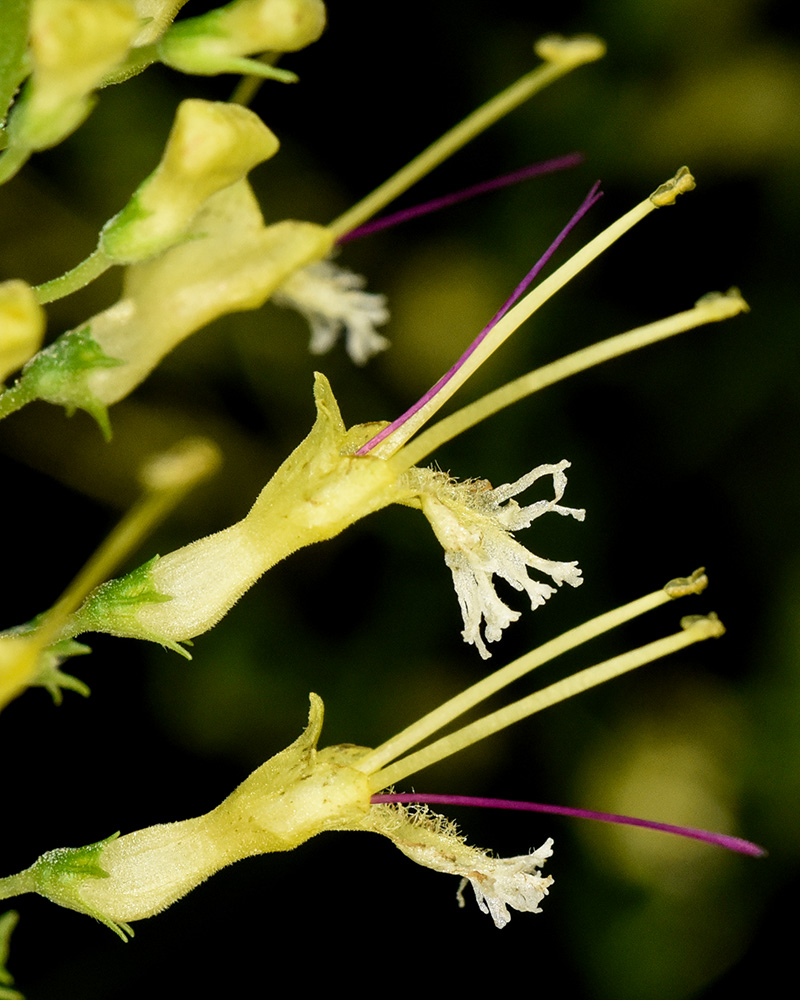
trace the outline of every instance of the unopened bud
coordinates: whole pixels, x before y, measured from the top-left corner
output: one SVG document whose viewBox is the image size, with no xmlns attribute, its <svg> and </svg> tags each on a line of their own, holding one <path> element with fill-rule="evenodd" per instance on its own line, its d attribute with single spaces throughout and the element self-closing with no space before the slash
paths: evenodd
<svg viewBox="0 0 800 1000">
<path fill-rule="evenodd" d="M 106 224 L 101 234 L 100 249 L 116 263 L 130 263 L 147 259 L 163 251 L 179 241 L 199 210 L 210 196 L 243 178 L 253 167 L 274 155 L 280 147 L 277 138 L 255 114 L 240 105 L 189 98 L 180 104 L 161 162 L 156 169 L 139 187 L 123 210 Z"/>
<path fill-rule="evenodd" d="M 32 288 L 25 281 L 13 279 L 0 283 L 0 381 L 4 381 L 7 376 L 19 368 L 35 354 L 41 345 L 45 326 L 45 318 L 44 311 L 38 303 Z"/>
<path fill-rule="evenodd" d="M 323 0 L 234 0 L 234 2 L 201 16 L 181 21 L 165 34 L 159 43 L 159 55 L 164 63 L 183 72 L 208 75 L 224 72 L 247 72 L 242 62 L 247 56 L 268 52 L 287 52 L 301 49 L 319 38 L 325 25 L 326 15 Z M 281 76 L 280 72 L 248 59 L 250 72 Z M 284 79 L 292 79 L 291 75 L 283 74 Z"/>
<path fill-rule="evenodd" d="M 124 59 L 140 26 L 136 13 L 130 0 L 35 0 L 32 6 L 30 44 L 33 68 L 31 78 L 8 126 L 11 144 L 34 150 L 53 146 L 77 128 L 90 112 L 92 106 L 91 93 L 111 70 Z"/>
<path fill-rule="evenodd" d="M 155 492 L 182 490 L 192 486 L 216 472 L 221 463 L 221 454 L 218 447 L 210 439 L 199 437 L 192 437 L 181 440 L 173 447 L 150 458 L 139 471 L 139 478 L 142 484 L 147 490 Z"/>
</svg>

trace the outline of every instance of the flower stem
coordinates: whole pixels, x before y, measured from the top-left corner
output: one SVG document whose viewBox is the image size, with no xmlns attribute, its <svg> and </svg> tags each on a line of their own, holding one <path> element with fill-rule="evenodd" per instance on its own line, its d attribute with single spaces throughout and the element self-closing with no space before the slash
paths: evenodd
<svg viewBox="0 0 800 1000">
<path fill-rule="evenodd" d="M 31 150 L 22 146 L 8 146 L 0 155 L 0 185 L 13 178 L 25 164 L 31 155 Z"/>
<path fill-rule="evenodd" d="M 682 631 L 630 651 L 574 674 L 443 737 L 423 749 L 409 755 L 372 775 L 370 781 L 370 789 L 377 792 L 531 715 L 611 679 L 705 639 L 722 635 L 725 631 L 716 616 L 683 619 Z M 358 768 L 364 770 L 362 759 Z"/>
<path fill-rule="evenodd" d="M 27 870 L 0 879 L 0 900 L 35 891 L 31 878 Z"/>
<path fill-rule="evenodd" d="M 476 110 L 366 197 L 330 224 L 329 229 L 337 239 L 362 224 L 478 135 L 536 93 L 579 66 L 602 58 L 606 46 L 598 39 L 587 36 L 570 40 L 541 39 L 536 48 L 537 54 L 546 61 Z"/>
<path fill-rule="evenodd" d="M 12 386 L 4 391 L 0 391 L 0 421 L 15 412 L 35 399 L 35 391 L 31 384 L 21 379 Z"/>
<path fill-rule="evenodd" d="M 139 478 L 146 489 L 143 497 L 121 520 L 78 574 L 55 604 L 43 615 L 35 631 L 8 639 L 4 655 L 0 651 L 0 709 L 27 687 L 39 666 L 39 656 L 52 642 L 65 637 L 65 627 L 71 615 L 93 588 L 105 580 L 120 563 L 141 541 L 180 501 L 191 488 L 215 471 L 219 463 L 217 449 L 210 441 L 200 438 L 188 438 L 167 451 L 151 457 L 142 467 Z"/>
<path fill-rule="evenodd" d="M 88 285 L 112 266 L 113 261 L 109 260 L 101 249 L 97 248 L 86 259 L 66 273 L 56 278 L 35 287 L 38 303 L 43 304 L 60 299 Z"/>
<path fill-rule="evenodd" d="M 177 443 L 173 448 L 150 457 L 140 470 L 139 478 L 145 488 L 143 496 L 122 518 L 83 567 L 57 602 L 47 613 L 41 627 L 45 643 L 57 637 L 69 617 L 93 589 L 108 578 L 122 562 L 182 500 L 190 490 L 216 471 L 221 461 L 216 445 L 204 438 L 187 438 Z"/>
</svg>

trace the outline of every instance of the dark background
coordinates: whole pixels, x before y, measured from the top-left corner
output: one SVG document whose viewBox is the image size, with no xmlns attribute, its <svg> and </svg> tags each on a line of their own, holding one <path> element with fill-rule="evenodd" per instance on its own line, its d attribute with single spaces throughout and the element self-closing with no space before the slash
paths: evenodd
<svg viewBox="0 0 800 1000">
<path fill-rule="evenodd" d="M 378 837 L 326 834 L 289 855 L 260 857 L 226 870 L 161 916 L 136 925 L 136 939 L 125 947 L 104 928 L 36 897 L 23 897 L 9 965 L 28 999 L 246 995 L 253 979 L 264 992 L 288 969 L 293 983 L 351 980 L 378 990 L 386 973 L 416 989 L 426 967 L 454 988 L 497 986 L 521 974 L 530 987 L 586 998 L 723 997 L 789 965 L 785 909 L 796 881 L 798 844 L 798 521 L 796 292 L 800 62 L 791 5 L 752 0 L 587 0 L 558 6 L 529 3 L 329 4 L 329 28 L 318 44 L 282 62 L 301 76 L 295 87 L 266 83 L 252 105 L 282 140 L 282 152 L 251 177 L 267 218 L 333 219 L 459 119 L 532 66 L 531 42 L 544 32 L 594 32 L 607 40 L 609 53 L 520 108 L 404 197 L 407 205 L 575 148 L 586 154 L 584 167 L 494 194 L 348 247 L 339 258 L 390 297 L 392 350 L 355 370 L 339 347 L 324 360 L 308 356 L 304 321 L 275 307 L 222 319 L 181 346 L 132 397 L 112 410 L 114 441 L 106 447 L 91 420 L 36 403 L 0 427 L 5 525 L 3 624 L 23 622 L 51 604 L 136 494 L 133 474 L 139 457 L 191 431 L 215 437 L 227 460 L 216 480 L 198 490 L 135 556 L 130 566 L 234 522 L 311 424 L 311 371 L 328 374 L 348 423 L 397 416 L 451 363 L 558 232 L 597 177 L 607 193 L 566 247 L 574 250 L 688 162 L 699 189 L 642 223 L 530 321 L 461 394 L 461 402 L 571 350 L 689 307 L 705 292 L 739 286 L 753 309 L 746 317 L 700 329 L 544 391 L 442 448 L 436 461 L 455 475 L 508 483 L 541 462 L 572 461 L 566 504 L 587 507 L 586 524 L 544 518 L 520 539 L 538 554 L 581 561 L 586 583 L 512 625 L 490 662 L 498 667 L 560 631 L 706 564 L 712 587 L 685 607 L 664 609 L 547 671 L 540 684 L 673 630 L 679 614 L 716 609 L 729 633 L 530 720 L 410 781 L 418 790 L 523 798 L 627 813 L 739 833 L 770 848 L 759 862 L 658 835 L 553 818 L 453 810 L 472 842 L 514 855 L 555 837 L 554 887 L 540 915 L 517 914 L 502 932 L 474 907 L 456 908 L 454 879 L 416 867 Z M 323 742 L 375 745 L 486 671 L 474 650 L 461 644 L 458 606 L 438 546 L 419 514 L 399 507 L 371 517 L 331 542 L 300 553 L 267 574 L 214 631 L 196 640 L 191 664 L 158 647 L 92 636 L 93 655 L 71 665 L 93 690 L 88 701 L 70 693 L 58 709 L 33 689 L 5 710 L 2 731 L 4 873 L 27 867 L 42 851 L 202 813 L 217 804 L 246 774 L 293 739 L 305 723 L 308 690 L 318 691 L 328 708 Z M 63 272 L 93 249 L 98 230 L 155 164 L 181 97 L 228 98 L 234 79 L 185 78 L 158 68 L 106 92 L 86 125 L 58 149 L 38 156 L 0 195 L 5 230 L 0 273 L 39 282 Z M 53 336 L 115 301 L 121 276 L 114 273 L 48 310 Z"/>
</svg>

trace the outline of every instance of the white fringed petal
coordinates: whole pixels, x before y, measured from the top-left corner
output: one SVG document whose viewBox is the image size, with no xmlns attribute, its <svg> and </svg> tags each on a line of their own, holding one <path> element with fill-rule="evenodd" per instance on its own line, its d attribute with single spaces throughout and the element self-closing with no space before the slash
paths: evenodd
<svg viewBox="0 0 800 1000">
<path fill-rule="evenodd" d="M 491 656 L 484 642 L 498 641 L 506 627 L 519 618 L 519 613 L 508 607 L 496 593 L 493 577 L 503 578 L 515 589 L 527 593 L 532 609 L 541 606 L 556 590 L 550 584 L 531 578 L 527 570 L 533 569 L 547 575 L 558 586 L 565 583 L 577 588 L 583 581 L 576 562 L 553 561 L 536 555 L 514 539 L 511 532 L 526 527 L 543 514 L 553 512 L 583 520 L 586 511 L 563 506 L 559 503 L 565 491 L 567 460 L 554 465 L 541 465 L 513 483 L 487 490 L 474 482 L 456 483 L 439 473 L 430 473 L 420 494 L 421 506 L 445 552 L 445 560 L 452 573 L 464 624 L 463 637 L 466 642 L 475 645 L 483 659 Z M 553 478 L 554 498 L 522 507 L 512 498 L 546 475 Z"/>
<path fill-rule="evenodd" d="M 464 873 L 457 895 L 460 907 L 464 907 L 463 891 L 467 884 L 471 884 L 480 910 L 490 915 L 498 928 L 504 927 L 510 920 L 509 907 L 520 912 L 541 913 L 540 901 L 546 896 L 553 881 L 552 876 L 541 876 L 538 870 L 547 858 L 552 856 L 552 839 L 548 839 L 538 850 L 526 855 L 507 858 L 496 858 L 486 857 L 483 865 L 471 872 Z"/>
<path fill-rule="evenodd" d="M 362 827 L 387 836 L 408 857 L 416 863 L 436 871 L 462 877 L 457 896 L 459 906 L 464 907 L 463 889 L 471 883 L 480 910 L 490 915 L 498 928 L 504 927 L 510 920 L 509 909 L 535 913 L 541 912 L 540 905 L 554 879 L 540 874 L 539 869 L 552 854 L 553 839 L 548 839 L 539 849 L 524 855 L 507 858 L 495 858 L 487 851 L 468 845 L 454 823 L 422 806 L 407 808 L 396 806 L 373 807 Z"/>
<path fill-rule="evenodd" d="M 277 305 L 294 308 L 306 318 L 311 328 L 310 352 L 314 354 L 324 354 L 332 348 L 344 329 L 346 351 L 355 364 L 363 365 L 373 356 L 389 347 L 389 341 L 377 332 L 376 327 L 385 324 L 390 318 L 385 295 L 361 291 L 366 283 L 363 277 L 340 267 L 330 261 L 321 261 L 309 265 L 296 272 L 283 282 L 272 298 Z"/>
</svg>

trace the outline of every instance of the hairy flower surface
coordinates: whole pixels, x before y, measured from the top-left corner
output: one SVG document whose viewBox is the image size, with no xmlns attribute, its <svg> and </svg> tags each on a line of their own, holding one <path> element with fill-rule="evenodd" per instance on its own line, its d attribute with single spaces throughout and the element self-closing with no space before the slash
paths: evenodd
<svg viewBox="0 0 800 1000">
<path fill-rule="evenodd" d="M 555 590 L 549 583 L 529 577 L 529 568 L 545 574 L 556 584 L 580 585 L 581 575 L 575 563 L 555 561 L 530 553 L 512 534 L 548 511 L 583 519 L 583 510 L 561 506 L 568 462 L 539 466 L 517 481 L 495 488 L 474 481 L 457 484 L 437 470 L 421 468 L 419 463 L 444 442 L 536 389 L 596 363 L 706 322 L 715 322 L 748 308 L 737 292 L 705 297 L 691 310 L 602 342 L 519 379 L 421 431 L 424 424 L 483 361 L 544 301 L 643 217 L 695 186 L 689 170 L 684 169 L 597 237 L 522 299 L 527 279 L 445 376 L 398 420 L 346 426 L 328 381 L 318 373 L 315 387 L 316 421 L 309 435 L 281 465 L 244 520 L 147 563 L 120 579 L 107 582 L 90 595 L 56 638 L 65 640 L 88 630 L 151 640 L 182 652 L 180 644 L 212 628 L 265 571 L 301 547 L 332 538 L 354 522 L 393 503 L 423 510 L 444 548 L 462 609 L 464 639 L 487 657 L 486 641 L 495 641 L 518 614 L 502 602 L 494 588 L 495 575 L 528 594 L 532 608 L 541 605 Z M 212 196 L 198 217 L 215 233 L 220 256 L 209 260 L 210 238 L 174 247 L 159 258 L 128 268 L 123 301 L 95 320 L 91 342 L 82 343 L 76 330 L 76 346 L 113 357 L 112 340 L 122 349 L 130 333 L 138 342 L 158 327 L 159 316 L 182 317 L 184 333 L 216 315 L 222 289 L 229 308 L 254 308 L 331 239 L 331 230 L 300 223 L 280 223 L 266 228 L 248 184 L 244 179 Z M 129 366 L 111 363 L 87 376 L 94 401 L 118 399 L 130 389 Z M 250 218 L 249 239 L 233 253 L 247 257 L 247 281 L 239 265 L 230 273 L 230 220 L 244 217 Z M 546 475 L 553 479 L 554 497 L 522 507 L 512 498 Z M 58 393 L 58 357 L 50 358 L 47 349 L 25 369 L 31 374 L 43 358 L 53 363 L 36 375 L 41 387 L 55 377 L 51 398 Z M 272 247 L 284 265 L 289 244 L 295 251 L 294 267 L 278 268 L 267 251 Z M 180 272 L 184 284 L 178 294 L 164 270 Z M 158 360 L 163 344 L 158 336 L 147 359 L 150 366 Z M 596 198 L 593 190 L 575 218 Z M 1 399 L 15 396 L 13 387 Z"/>
<path fill-rule="evenodd" d="M 553 880 L 551 876 L 543 877 L 537 872 L 545 860 L 552 855 L 552 839 L 548 839 L 538 850 L 522 856 L 496 859 L 488 858 L 463 878 L 458 894 L 459 904 L 464 906 L 463 891 L 468 882 L 472 886 L 478 905 L 482 912 L 490 914 L 496 926 L 501 929 L 511 920 L 507 907 L 523 912 L 542 912 L 539 906 Z"/>
<path fill-rule="evenodd" d="M 477 903 L 482 912 L 490 915 L 498 929 L 506 926 L 510 919 L 509 907 L 520 912 L 540 913 L 539 905 L 553 881 L 552 877 L 540 875 L 539 869 L 552 854 L 552 839 L 548 839 L 539 849 L 518 857 L 496 858 L 486 851 L 468 845 L 453 822 L 423 807 L 404 808 L 383 806 L 390 811 L 383 815 L 375 812 L 370 816 L 370 827 L 390 838 L 405 855 L 420 865 L 443 873 L 461 876 L 461 883 L 457 892 L 458 905 L 464 907 L 463 891 L 467 884 L 472 885 Z"/>
</svg>

